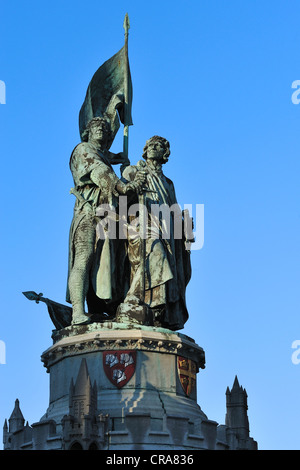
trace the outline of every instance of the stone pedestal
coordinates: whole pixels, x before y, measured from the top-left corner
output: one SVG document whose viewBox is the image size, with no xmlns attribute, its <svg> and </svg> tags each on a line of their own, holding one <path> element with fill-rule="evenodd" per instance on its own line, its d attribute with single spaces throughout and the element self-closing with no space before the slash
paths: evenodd
<svg viewBox="0 0 300 470">
<path fill-rule="evenodd" d="M 217 422 L 208 420 L 197 403 L 197 393 L 196 376 L 200 369 L 205 367 L 205 357 L 203 349 L 187 336 L 167 329 L 108 322 L 77 326 L 71 326 L 53 333 L 53 345 L 43 353 L 42 360 L 50 375 L 50 397 L 48 410 L 42 420 L 55 420 L 58 433 L 62 432 L 63 418 L 70 413 L 70 385 L 76 382 L 82 362 L 84 359 L 90 381 L 97 388 L 97 413 L 107 417 L 107 440 L 103 447 L 110 450 L 137 449 L 190 449 L 213 448 L 215 443 Z"/>
<path fill-rule="evenodd" d="M 4 450 L 158 450 L 167 452 L 171 450 L 256 450 L 258 444 L 250 437 L 247 413 L 247 393 L 239 384 L 236 376 L 232 389 L 226 391 L 227 414 L 225 426 L 209 420 L 197 403 L 197 374 L 205 365 L 204 351 L 194 340 L 180 333 L 161 328 L 127 323 L 104 322 L 78 326 L 70 326 L 53 332 L 53 345 L 42 354 L 42 360 L 50 376 L 50 396 L 48 408 L 38 423 L 26 424 L 17 399 L 11 417 L 4 423 L 3 432 Z"/>
</svg>

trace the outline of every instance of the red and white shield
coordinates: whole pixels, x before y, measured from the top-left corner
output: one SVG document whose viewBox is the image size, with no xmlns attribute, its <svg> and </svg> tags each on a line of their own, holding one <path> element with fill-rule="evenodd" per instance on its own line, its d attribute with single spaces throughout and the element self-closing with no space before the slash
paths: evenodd
<svg viewBox="0 0 300 470">
<path fill-rule="evenodd" d="M 107 351 L 103 352 L 103 365 L 105 373 L 108 378 L 112 384 L 119 388 L 120 388 L 127 384 L 134 374 L 136 366 L 136 351 L 122 350 L 124 351 Z"/>
<path fill-rule="evenodd" d="M 183 389 L 187 396 L 191 396 L 190 395 L 196 384 L 196 379 L 197 367 L 195 362 L 191 360 L 184 357 L 178 356 L 177 359 L 177 367 L 179 379 Z"/>
</svg>

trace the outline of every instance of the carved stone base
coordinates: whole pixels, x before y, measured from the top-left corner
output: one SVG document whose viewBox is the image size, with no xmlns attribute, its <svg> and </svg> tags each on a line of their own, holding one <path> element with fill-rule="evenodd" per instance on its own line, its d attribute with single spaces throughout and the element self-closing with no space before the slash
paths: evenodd
<svg viewBox="0 0 300 470">
<path fill-rule="evenodd" d="M 85 360 L 91 384 L 95 384 L 97 391 L 97 409 L 100 415 L 108 415 L 108 433 L 109 449 L 200 449 L 209 447 L 208 440 L 211 433 L 215 434 L 217 423 L 208 420 L 197 403 L 196 375 L 200 369 L 205 367 L 205 357 L 203 349 L 192 339 L 183 334 L 160 328 L 141 326 L 122 323 L 107 322 L 98 324 L 71 326 L 53 333 L 53 345 L 42 356 L 42 360 L 50 375 L 50 403 L 43 420 L 54 420 L 58 430 L 65 415 L 69 414 L 70 392 L 70 384 L 75 383 L 83 359 Z"/>
</svg>

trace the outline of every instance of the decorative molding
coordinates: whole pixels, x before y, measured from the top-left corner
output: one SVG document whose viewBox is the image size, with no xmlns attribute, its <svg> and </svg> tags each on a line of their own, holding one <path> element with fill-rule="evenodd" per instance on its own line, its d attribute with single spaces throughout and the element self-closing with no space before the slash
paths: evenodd
<svg viewBox="0 0 300 470">
<path fill-rule="evenodd" d="M 111 350 L 132 350 L 171 354 L 183 356 L 196 362 L 198 372 L 199 368 L 205 369 L 205 354 L 203 349 L 194 342 L 191 338 L 176 332 L 168 331 L 160 331 L 153 329 L 128 329 L 106 328 L 101 328 L 91 332 L 87 331 L 80 334 L 76 334 L 76 328 L 72 331 L 68 330 L 64 336 L 61 331 L 57 342 L 42 354 L 41 359 L 48 372 L 52 365 L 66 357 Z"/>
</svg>

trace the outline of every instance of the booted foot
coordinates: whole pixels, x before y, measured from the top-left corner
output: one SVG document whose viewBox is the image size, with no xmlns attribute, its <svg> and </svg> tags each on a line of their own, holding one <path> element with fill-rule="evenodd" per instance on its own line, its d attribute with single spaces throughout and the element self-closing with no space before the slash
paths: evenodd
<svg viewBox="0 0 300 470">
<path fill-rule="evenodd" d="M 72 325 L 80 325 L 87 324 L 91 323 L 91 322 L 90 318 L 85 315 L 79 315 L 81 316 L 77 316 L 73 318 L 72 319 Z"/>
</svg>

